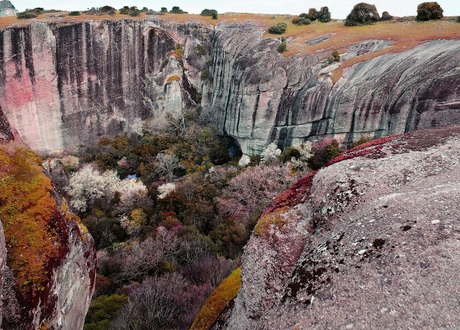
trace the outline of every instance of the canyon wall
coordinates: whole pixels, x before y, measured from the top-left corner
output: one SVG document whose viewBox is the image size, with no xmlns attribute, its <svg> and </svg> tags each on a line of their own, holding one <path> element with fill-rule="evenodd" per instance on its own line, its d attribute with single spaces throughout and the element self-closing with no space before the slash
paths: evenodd
<svg viewBox="0 0 460 330">
<path fill-rule="evenodd" d="M 329 64 L 325 59 L 330 53 L 283 55 L 276 52 L 280 41 L 263 37 L 263 30 L 252 23 L 220 23 L 214 29 L 195 22 L 171 23 L 154 17 L 142 20 L 132 19 L 50 23 L 40 22 L 0 29 L 0 103 L 7 117 L 27 145 L 42 154 L 57 153 L 97 141 L 100 137 L 128 132 L 156 131 L 167 124 L 170 118 L 177 119 L 186 111 L 199 106 L 212 117 L 221 133 L 234 137 L 245 154 L 258 154 L 273 141 L 281 148 L 308 140 L 315 140 L 331 135 L 346 143 L 363 136 L 377 137 L 460 122 L 460 74 L 458 68 L 460 61 L 460 40 L 433 40 L 397 53 L 388 53 L 343 69 L 340 79 L 332 78 L 341 63 Z M 390 40 L 368 40 L 349 45 L 341 59 L 348 59 L 391 47 Z M 310 42 L 321 43 L 329 37 L 323 36 Z"/>
<path fill-rule="evenodd" d="M 185 109 L 195 105 L 197 96 L 195 84 L 199 83 L 199 73 L 206 62 L 204 54 L 200 55 L 196 49 L 202 40 L 209 40 L 208 30 L 199 25 L 192 23 L 177 25 L 160 24 L 157 20 L 103 20 L 77 23 L 50 23 L 36 22 L 28 25 L 12 27 L 0 30 L 0 104 L 11 124 L 30 147 L 41 154 L 48 154 L 76 148 L 87 143 L 93 143 L 105 135 L 113 135 L 130 132 L 152 131 L 167 124 L 167 112 L 173 118 L 180 117 Z M 190 66 L 188 60 L 195 66 Z"/>
<path fill-rule="evenodd" d="M 325 59 L 330 53 L 311 55 L 302 54 L 286 57 L 276 52 L 279 41 L 261 38 L 262 32 L 256 26 L 249 24 L 222 25 L 217 28 L 213 42 L 213 93 L 208 105 L 214 109 L 219 126 L 223 132 L 235 137 L 242 147 L 243 152 L 248 154 L 259 153 L 271 142 L 275 142 L 281 148 L 308 140 L 315 140 L 325 136 L 335 136 L 346 143 L 362 136 L 379 137 L 419 129 L 458 123 L 460 119 L 460 40 L 434 40 L 400 53 L 382 55 L 343 70 L 342 77 L 334 84 L 331 74 L 341 63 L 328 64 Z M 390 46 L 390 41 L 368 40 L 358 44 L 350 45 L 341 58 L 348 59 Z"/>
<path fill-rule="evenodd" d="M 344 153 L 326 167 L 305 177 L 277 197 L 261 215 L 242 256 L 241 273 L 241 289 L 227 314 L 227 322 L 215 323 L 214 329 L 434 329 L 460 327 L 460 311 L 458 307 L 460 261 L 458 257 L 459 239 L 460 187 L 455 181 L 460 173 L 460 126 L 427 130 L 420 130 L 402 135 L 378 139 Z"/>
</svg>

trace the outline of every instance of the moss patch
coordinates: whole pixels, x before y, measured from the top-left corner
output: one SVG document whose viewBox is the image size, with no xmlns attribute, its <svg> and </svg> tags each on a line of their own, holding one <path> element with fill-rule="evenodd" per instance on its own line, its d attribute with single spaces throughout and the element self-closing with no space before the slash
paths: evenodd
<svg viewBox="0 0 460 330">
<path fill-rule="evenodd" d="M 205 302 L 192 325 L 190 329 L 193 330 L 205 330 L 210 329 L 217 320 L 221 313 L 236 296 L 239 291 L 241 284 L 241 279 L 240 268 L 238 268 L 230 274 L 214 291 L 210 297 Z"/>
</svg>

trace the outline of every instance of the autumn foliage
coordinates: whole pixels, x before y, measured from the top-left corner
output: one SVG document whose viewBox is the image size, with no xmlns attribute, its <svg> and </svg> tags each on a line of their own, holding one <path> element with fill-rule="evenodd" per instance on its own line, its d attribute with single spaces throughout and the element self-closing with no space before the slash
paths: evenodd
<svg viewBox="0 0 460 330">
<path fill-rule="evenodd" d="M 7 263 L 12 270 L 15 277 L 17 290 L 26 304 L 36 303 L 40 299 L 44 299 L 49 284 L 53 263 L 62 255 L 65 248 L 62 243 L 66 228 L 62 224 L 63 219 L 57 208 L 56 202 L 52 195 L 52 188 L 50 180 L 42 171 L 39 157 L 27 148 L 13 144 L 0 145 L 0 218 L 3 223 L 8 254 Z"/>
</svg>

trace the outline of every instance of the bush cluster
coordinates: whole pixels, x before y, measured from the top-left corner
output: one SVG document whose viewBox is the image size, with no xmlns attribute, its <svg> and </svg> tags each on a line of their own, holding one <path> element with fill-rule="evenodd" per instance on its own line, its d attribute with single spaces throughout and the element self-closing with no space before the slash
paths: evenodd
<svg viewBox="0 0 460 330">
<path fill-rule="evenodd" d="M 423 21 L 434 20 L 443 18 L 443 10 L 440 5 L 436 2 L 424 2 L 420 4 L 419 4 L 417 8 L 417 14 L 416 19 L 419 21 Z"/>
<path fill-rule="evenodd" d="M 141 11 L 135 6 L 130 6 L 132 7 L 126 6 L 125 6 L 119 10 L 119 14 L 133 16 L 133 17 L 138 16 L 140 15 Z"/>
<path fill-rule="evenodd" d="M 312 22 L 317 20 L 324 23 L 330 21 L 331 19 L 331 15 L 329 11 L 328 7 L 321 7 L 320 11 L 318 11 L 314 8 L 310 8 L 308 13 L 303 13 L 301 14 L 296 18 L 292 20 L 292 23 L 298 25 L 308 25 Z"/>
<path fill-rule="evenodd" d="M 281 34 L 285 33 L 287 28 L 287 24 L 283 22 L 280 22 L 275 25 L 270 27 L 268 30 L 269 33 L 274 34 Z"/>
<path fill-rule="evenodd" d="M 210 16 L 214 19 L 217 19 L 218 15 L 218 14 L 217 10 L 213 9 L 204 9 L 200 14 L 200 15 L 205 16 Z"/>
<path fill-rule="evenodd" d="M 35 18 L 44 13 L 44 8 L 38 7 L 37 7 L 33 9 L 27 9 L 23 12 L 18 13 L 17 16 L 18 19 L 28 19 Z"/>
<path fill-rule="evenodd" d="M 170 9 L 169 13 L 180 14 L 187 14 L 189 13 L 183 10 L 178 6 L 173 6 L 171 10 Z M 162 12 L 163 10 L 164 6 L 163 8 L 162 6 Z"/>
<path fill-rule="evenodd" d="M 347 17 L 345 21 L 345 26 L 355 26 L 360 25 L 371 24 L 380 21 L 380 17 L 375 6 L 367 3 L 360 3 L 355 6 Z"/>
</svg>

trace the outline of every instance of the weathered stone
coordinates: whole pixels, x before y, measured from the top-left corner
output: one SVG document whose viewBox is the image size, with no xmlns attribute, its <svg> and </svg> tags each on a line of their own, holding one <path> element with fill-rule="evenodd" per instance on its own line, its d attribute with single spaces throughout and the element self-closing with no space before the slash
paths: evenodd
<svg viewBox="0 0 460 330">
<path fill-rule="evenodd" d="M 273 142 L 282 147 L 308 140 L 316 140 L 325 136 L 334 136 L 348 143 L 363 135 L 377 137 L 410 131 L 415 129 L 441 126 L 451 123 L 458 123 L 460 119 L 460 76 L 458 72 L 458 64 L 460 60 L 460 40 L 439 40 L 431 41 L 404 52 L 383 55 L 345 69 L 341 78 L 334 84 L 330 75 L 340 64 L 329 65 L 317 55 L 299 55 L 287 58 L 278 54 L 275 45 L 261 38 L 256 26 L 238 25 L 223 26 L 216 28 L 213 59 L 214 63 L 212 104 L 222 131 L 234 137 L 240 144 L 244 153 L 252 154 L 261 152 L 269 144 Z M 350 45 L 343 59 L 347 59 L 379 50 L 390 45 L 386 40 L 368 40 L 355 45 Z"/>
<path fill-rule="evenodd" d="M 389 329 L 420 328 L 460 328 L 460 310 L 458 304 L 460 262 L 458 258 L 459 240 L 460 189 L 456 179 L 460 174 L 460 126 L 449 128 L 422 130 L 390 138 L 385 138 L 339 156 L 332 164 L 303 179 L 278 197 L 261 216 L 242 258 L 242 286 L 231 315 L 227 322 L 228 329 L 346 329 L 351 323 L 356 328 Z M 265 225 L 270 217 L 284 220 Z"/>
<path fill-rule="evenodd" d="M 70 24 L 36 22 L 29 25 L 0 30 L 0 102 L 8 119 L 27 145 L 41 154 L 50 154 L 73 149 L 85 144 L 94 142 L 104 135 L 111 136 L 125 132 L 155 131 L 166 124 L 167 112 L 176 118 L 192 106 L 196 106 L 196 84 L 200 84 L 199 74 L 205 62 L 200 56 L 191 56 L 193 52 L 197 53 L 196 45 L 208 39 L 209 30 L 198 24 L 190 23 L 180 25 L 165 23 L 155 19 L 137 20 L 92 21 Z M 196 66 L 189 70 L 188 59 Z"/>
<path fill-rule="evenodd" d="M 0 0 L 0 17 L 3 16 L 16 16 L 17 13 L 19 13 L 19 11 L 15 9 L 14 5 L 8 0 Z"/>
<path fill-rule="evenodd" d="M 388 53 L 343 69 L 342 76 L 336 82 L 332 76 L 341 63 L 328 64 L 325 53 L 284 56 L 277 52 L 279 41 L 263 37 L 263 31 L 253 23 L 221 23 L 215 29 L 196 23 L 169 23 L 156 18 L 141 20 L 132 19 L 59 23 L 36 22 L 25 26 L 0 29 L 0 102 L 11 125 L 31 148 L 42 154 L 52 154 L 97 141 L 102 136 L 156 130 L 166 125 L 168 114 L 177 118 L 190 109 L 201 105 L 204 113 L 211 114 L 220 132 L 236 139 L 245 155 L 259 154 L 272 142 L 283 148 L 290 145 L 331 136 L 348 143 L 362 136 L 379 137 L 424 128 L 441 126 L 460 122 L 460 75 L 457 68 L 460 58 L 460 40 L 433 40 L 399 53 Z M 392 44 L 387 40 L 368 40 L 348 46 L 341 58 L 347 59 L 378 51 Z"/>
</svg>

